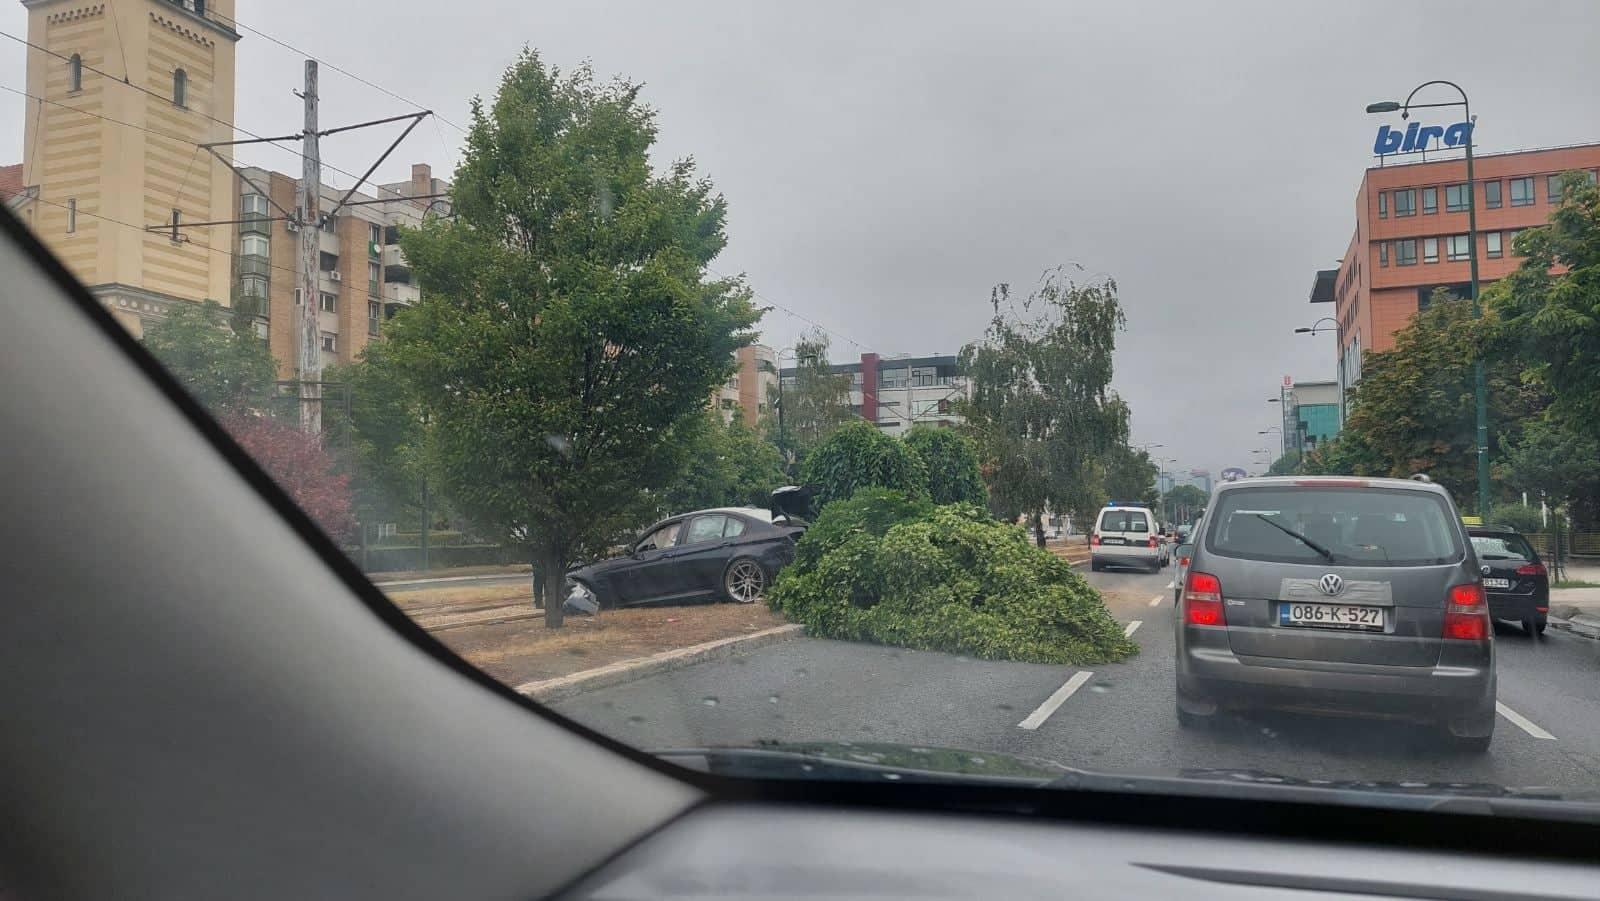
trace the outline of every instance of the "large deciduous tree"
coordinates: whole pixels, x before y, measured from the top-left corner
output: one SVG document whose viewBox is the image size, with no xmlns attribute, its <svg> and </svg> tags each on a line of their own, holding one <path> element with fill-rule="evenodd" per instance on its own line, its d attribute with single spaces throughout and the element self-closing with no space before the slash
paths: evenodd
<svg viewBox="0 0 1600 901">
<path fill-rule="evenodd" d="M 918 425 L 909 430 L 903 441 L 921 460 L 927 472 L 927 489 L 933 502 L 940 505 L 958 503 L 986 506 L 987 494 L 982 479 L 976 451 L 970 439 L 950 429 Z"/>
<path fill-rule="evenodd" d="M 972 397 L 957 406 L 966 419 L 966 431 L 976 439 L 994 511 L 1007 519 L 1024 513 L 1032 520 L 1037 542 L 1043 544 L 1042 514 L 1046 509 L 1073 514 L 1085 522 L 1103 502 L 1104 460 L 1127 441 L 1128 407 L 1110 390 L 1116 334 L 1126 325 L 1113 279 L 1078 285 L 1059 267 L 1045 273 L 1038 288 L 1018 305 L 1007 284 L 998 285 L 991 294 L 992 320 L 982 341 L 963 347 L 960 363 L 972 381 Z"/>
<path fill-rule="evenodd" d="M 792 382 L 767 399 L 773 411 L 762 423 L 762 429 L 779 448 L 788 466 L 793 467 L 802 464 L 811 451 L 841 425 L 858 418 L 851 408 L 849 392 L 851 381 L 849 373 L 833 373 L 828 359 L 829 339 L 825 332 L 813 331 L 797 341 L 793 349 L 795 360 Z"/>
<path fill-rule="evenodd" d="M 453 186 L 454 216 L 402 233 L 401 245 L 419 279 L 424 299 L 389 322 L 390 347 L 430 418 L 435 453 L 451 505 L 480 526 L 532 545 L 536 577 L 543 580 L 546 623 L 560 626 L 563 573 L 578 556 L 599 551 L 639 521 L 661 491 L 683 470 L 683 432 L 694 428 L 713 390 L 732 373 L 734 350 L 749 342 L 758 314 L 740 280 L 707 278 L 707 265 L 725 246 L 725 202 L 685 159 L 654 172 L 648 157 L 657 135 L 654 112 L 638 101 L 639 86 L 620 80 L 599 84 L 587 67 L 559 73 L 527 49 L 505 74 L 493 102 L 474 101 L 465 152 Z"/>
<path fill-rule="evenodd" d="M 708 508 L 730 506 L 769 506 L 772 491 L 786 482 L 778 449 L 737 417 L 725 424 L 716 411 L 707 411 L 693 430 L 686 427 L 680 431 L 690 448 L 685 469 L 661 494 L 656 512 L 663 516 Z"/>
<path fill-rule="evenodd" d="M 266 402 L 275 384 L 276 364 L 264 343 L 251 332 L 234 328 L 226 311 L 213 300 L 199 304 L 173 304 L 162 319 L 151 324 L 144 332 L 143 345 L 193 397 L 214 414 L 222 415 L 239 410 L 258 407 Z"/>
<path fill-rule="evenodd" d="M 1104 490 L 1109 499 L 1115 499 L 1125 503 L 1137 502 L 1152 508 L 1158 506 L 1159 492 L 1156 485 L 1159 469 L 1146 450 L 1124 446 L 1113 448 L 1107 459 Z"/>
</svg>

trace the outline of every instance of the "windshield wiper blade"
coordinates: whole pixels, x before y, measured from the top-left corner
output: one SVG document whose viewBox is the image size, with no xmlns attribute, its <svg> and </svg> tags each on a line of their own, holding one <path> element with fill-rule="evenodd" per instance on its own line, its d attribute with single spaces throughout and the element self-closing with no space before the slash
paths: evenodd
<svg viewBox="0 0 1600 901">
<path fill-rule="evenodd" d="M 1253 515 L 1299 541 L 1309 548 L 1318 553 L 1331 563 L 1336 563 L 1334 554 L 1328 549 L 1312 539 L 1271 519 L 1268 514 L 1257 513 Z"/>
</svg>

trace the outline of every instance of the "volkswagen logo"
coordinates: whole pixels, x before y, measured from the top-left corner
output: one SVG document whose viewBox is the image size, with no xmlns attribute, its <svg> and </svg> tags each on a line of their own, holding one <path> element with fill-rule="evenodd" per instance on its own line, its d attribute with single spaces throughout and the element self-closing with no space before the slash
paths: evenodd
<svg viewBox="0 0 1600 901">
<path fill-rule="evenodd" d="M 1344 589 L 1344 580 L 1337 574 L 1329 573 L 1321 577 L 1317 584 L 1320 591 L 1326 595 L 1331 596 L 1338 596 Z"/>
<path fill-rule="evenodd" d="M 1488 576 L 1491 572 L 1491 567 L 1488 565 L 1481 565 L 1480 569 L 1481 575 Z"/>
</svg>

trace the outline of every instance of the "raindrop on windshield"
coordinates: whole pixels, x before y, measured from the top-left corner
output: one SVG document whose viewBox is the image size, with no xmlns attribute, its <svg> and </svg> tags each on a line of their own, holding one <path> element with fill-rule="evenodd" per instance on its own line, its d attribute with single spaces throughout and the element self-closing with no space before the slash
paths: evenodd
<svg viewBox="0 0 1600 901">
<path fill-rule="evenodd" d="M 718 705 L 719 701 L 717 697 L 713 696 L 708 696 L 702 699 L 702 703 L 704 706 L 713 707 Z"/>
</svg>

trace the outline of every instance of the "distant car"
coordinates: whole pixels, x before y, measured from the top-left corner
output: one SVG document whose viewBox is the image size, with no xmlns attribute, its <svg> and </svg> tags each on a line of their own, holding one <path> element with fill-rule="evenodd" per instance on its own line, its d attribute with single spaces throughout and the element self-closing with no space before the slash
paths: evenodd
<svg viewBox="0 0 1600 901">
<path fill-rule="evenodd" d="M 1437 485 L 1413 480 L 1315 477 L 1268 477 L 1218 485 L 1195 544 L 1175 622 L 1177 716 L 1181 726 L 1196 726 L 1224 708 L 1286 708 L 1415 720 L 1441 725 L 1455 743 L 1470 751 L 1487 751 L 1496 722 L 1495 653 L 1489 605 L 1466 530 L 1447 492 Z"/>
<path fill-rule="evenodd" d="M 654 524 L 621 556 L 573 569 L 566 574 L 566 595 L 590 599 L 602 607 L 717 599 L 749 604 L 761 599 L 779 570 L 793 560 L 795 543 L 806 527 L 798 521 L 756 507 L 711 509 L 675 516 Z"/>
<path fill-rule="evenodd" d="M 1479 564 L 1492 618 L 1519 622 L 1530 636 L 1541 635 L 1546 631 L 1549 607 L 1549 575 L 1538 554 L 1525 537 L 1510 527 L 1490 525 L 1485 526 L 1469 525 L 1467 529 Z"/>
<path fill-rule="evenodd" d="M 1166 563 L 1167 551 L 1157 532 L 1156 518 L 1150 508 L 1112 504 L 1101 509 L 1090 537 L 1091 569 L 1098 572 L 1109 566 L 1141 567 L 1150 572 L 1158 572 Z"/>
<path fill-rule="evenodd" d="M 1186 542 L 1178 544 L 1174 549 L 1174 555 L 1173 562 L 1175 566 L 1172 584 L 1174 599 L 1174 605 L 1178 604 L 1181 598 L 1186 574 L 1192 560 L 1193 546 Z"/>
</svg>

